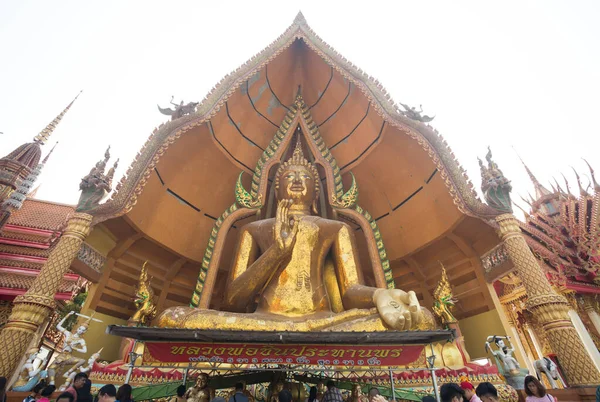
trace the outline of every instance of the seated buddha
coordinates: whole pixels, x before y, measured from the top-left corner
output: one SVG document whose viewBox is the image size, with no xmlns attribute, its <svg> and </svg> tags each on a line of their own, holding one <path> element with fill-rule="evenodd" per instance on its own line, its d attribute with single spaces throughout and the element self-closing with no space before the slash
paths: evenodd
<svg viewBox="0 0 600 402">
<path fill-rule="evenodd" d="M 316 167 L 305 159 L 299 141 L 291 158 L 278 168 L 274 183 L 277 200 L 276 216 L 270 219 L 258 220 L 242 227 L 224 295 L 224 311 L 208 310 L 189 307 L 175 307 L 167 309 L 157 317 L 155 324 L 162 327 L 205 329 L 299 331 L 373 331 L 423 329 L 431 329 L 433 322 L 430 312 L 421 308 L 414 292 L 365 286 L 353 231 L 348 225 L 340 221 L 327 219 L 311 214 L 311 206 L 315 213 L 319 189 L 319 176 Z"/>
</svg>

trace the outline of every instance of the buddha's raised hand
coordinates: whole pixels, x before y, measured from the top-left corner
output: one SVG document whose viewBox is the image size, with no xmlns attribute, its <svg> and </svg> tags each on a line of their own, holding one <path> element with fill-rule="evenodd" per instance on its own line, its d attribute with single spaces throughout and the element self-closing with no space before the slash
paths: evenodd
<svg viewBox="0 0 600 402">
<path fill-rule="evenodd" d="M 373 296 L 373 300 L 383 321 L 392 328 L 398 330 L 409 330 L 420 323 L 422 319 L 422 312 L 416 294 L 412 291 L 406 292 L 399 289 L 377 289 Z"/>
<path fill-rule="evenodd" d="M 286 254 L 292 251 L 295 242 L 298 229 L 298 219 L 292 219 L 290 222 L 289 208 L 293 202 L 292 200 L 282 200 L 278 202 L 276 214 L 276 219 L 274 229 L 274 235 L 275 245 L 282 254 Z"/>
</svg>

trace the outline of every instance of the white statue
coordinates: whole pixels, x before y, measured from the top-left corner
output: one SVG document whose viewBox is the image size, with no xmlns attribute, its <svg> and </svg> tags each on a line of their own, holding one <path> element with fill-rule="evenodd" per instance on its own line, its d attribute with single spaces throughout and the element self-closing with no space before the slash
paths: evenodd
<svg viewBox="0 0 600 402">
<path fill-rule="evenodd" d="M 488 336 L 485 345 L 486 351 L 490 351 L 502 364 L 506 374 L 515 375 L 520 375 L 520 365 L 517 360 L 513 357 L 514 349 L 511 345 L 507 346 L 504 340 L 510 341 L 510 337 L 504 336 L 497 336 Z M 490 345 L 493 341 L 498 349 L 494 349 Z"/>
<path fill-rule="evenodd" d="M 64 323 L 72 314 L 77 314 L 71 311 L 57 324 L 57 329 L 64 334 L 64 345 L 63 350 L 52 363 L 48 369 L 50 385 L 55 385 L 55 377 L 57 372 L 69 366 L 72 366 L 64 375 L 68 377 L 86 362 L 84 359 L 78 358 L 73 356 L 71 352 L 76 351 L 80 353 L 87 353 L 87 348 L 86 343 L 83 337 L 92 321 L 102 322 L 100 320 L 80 314 L 76 315 L 88 319 L 78 326 L 74 334 L 63 327 Z"/>
<path fill-rule="evenodd" d="M 17 380 L 11 390 L 18 392 L 28 392 L 43 379 L 47 378 L 47 372 L 43 370 L 48 360 L 40 358 L 41 362 L 36 369 L 35 362 L 40 352 L 38 348 L 32 348 L 28 353 L 28 358 L 22 367 Z"/>
<path fill-rule="evenodd" d="M 93 354 L 88 358 L 86 366 L 81 366 L 78 373 L 89 373 L 92 369 L 94 364 L 100 356 L 101 351 L 102 353 L 103 347 L 99 351 Z M 67 379 L 65 383 L 59 388 L 59 391 L 65 391 L 73 382 L 77 372 L 69 370 L 71 374 L 65 373 L 64 375 Z"/>
<path fill-rule="evenodd" d="M 541 382 L 543 373 L 545 374 L 551 386 L 551 388 L 556 389 L 558 388 L 556 381 L 560 381 L 564 387 L 565 385 L 559 375 L 558 368 L 556 364 L 550 359 L 546 357 L 542 357 L 544 358 L 534 361 L 533 365 L 536 371 L 538 377 Z"/>
</svg>

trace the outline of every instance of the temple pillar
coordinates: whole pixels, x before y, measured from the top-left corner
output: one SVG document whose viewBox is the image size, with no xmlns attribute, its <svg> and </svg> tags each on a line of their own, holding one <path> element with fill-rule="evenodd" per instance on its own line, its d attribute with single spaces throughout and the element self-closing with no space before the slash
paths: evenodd
<svg viewBox="0 0 600 402">
<path fill-rule="evenodd" d="M 577 311 L 570 309 L 568 313 L 575 328 L 590 357 L 594 363 L 597 369 L 600 371 L 600 353 L 594 343 L 588 331 L 580 317 Z"/>
<path fill-rule="evenodd" d="M 58 243 L 52 251 L 30 289 L 23 295 L 16 298 L 9 320 L 0 333 L 0 345 L 4 345 L 0 350 L 0 376 L 10 378 L 17 368 L 20 361 L 38 331 L 39 327 L 43 324 L 55 307 L 54 296 L 58 289 L 64 275 L 70 267 L 72 262 L 76 257 L 80 247 L 85 238 L 89 234 L 92 216 L 85 213 L 74 213 L 68 221 L 67 226 Z"/>
<path fill-rule="evenodd" d="M 526 306 L 536 317 L 543 327 L 553 351 L 556 353 L 570 385 L 575 386 L 596 385 L 600 383 L 600 373 L 588 353 L 569 317 L 569 305 L 564 297 L 555 292 L 526 242 L 519 227 L 518 222 L 512 214 L 504 214 L 495 218 L 499 228 L 498 232 L 508 254 L 515 267 L 516 271 L 526 290 L 528 298 Z"/>
<path fill-rule="evenodd" d="M 588 316 L 590 320 L 594 326 L 598 334 L 600 334 L 600 316 L 596 311 L 593 306 L 589 301 L 587 298 L 582 299 L 584 300 L 583 309 Z"/>
</svg>

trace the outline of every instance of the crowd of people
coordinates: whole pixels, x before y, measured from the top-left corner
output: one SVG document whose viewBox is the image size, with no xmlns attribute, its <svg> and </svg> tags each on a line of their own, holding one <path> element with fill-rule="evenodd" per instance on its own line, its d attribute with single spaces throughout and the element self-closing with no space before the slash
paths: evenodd
<svg viewBox="0 0 600 402">
<path fill-rule="evenodd" d="M 440 389 L 440 398 L 442 402 L 499 402 L 498 392 L 495 386 L 488 382 L 484 382 L 475 387 L 469 382 L 462 382 L 460 385 L 455 383 L 450 383 L 442 385 Z M 558 400 L 547 392 L 543 384 L 535 376 L 526 376 L 524 383 L 524 389 L 527 396 L 525 402 L 558 402 Z M 435 399 L 431 397 L 425 397 L 422 402 L 435 402 Z"/>
<path fill-rule="evenodd" d="M 128 384 L 121 385 L 118 389 L 112 384 L 104 385 L 95 397 L 91 393 L 91 383 L 86 373 L 77 373 L 71 385 L 55 398 L 55 402 L 135 402 L 132 398 L 132 387 Z M 499 402 L 498 392 L 495 386 L 488 382 L 481 383 L 476 387 L 471 383 L 466 381 L 459 384 L 453 383 L 443 384 L 440 388 L 440 396 L 441 402 Z M 543 384 L 535 376 L 526 376 L 524 383 L 524 390 L 527 396 L 525 402 L 559 402 L 556 398 L 547 392 Z M 326 383 L 327 390 L 322 394 L 318 394 L 318 389 L 314 386 L 310 388 L 309 395 L 305 402 L 345 402 L 341 392 L 336 386 L 335 381 L 331 380 Z M 48 385 L 43 381 L 37 384 L 23 402 L 49 402 L 56 389 L 55 385 Z M 228 400 L 216 401 L 217 397 L 210 402 L 250 402 L 244 391 L 244 383 L 236 383 L 234 394 Z M 378 389 L 373 386 L 364 397 L 364 402 L 389 402 L 380 393 Z M 186 385 L 181 385 L 176 389 L 176 395 L 168 402 L 185 402 Z M 293 402 L 291 390 L 285 387 L 278 395 L 278 402 Z M 6 402 L 4 391 L 6 384 L 6 378 L 0 376 L 0 402 Z M 427 396 L 422 399 L 423 402 L 436 402 L 435 397 Z M 598 387 L 598 396 L 600 396 L 600 387 Z"/>
<path fill-rule="evenodd" d="M 78 373 L 74 378 L 72 384 L 56 397 L 53 397 L 57 389 L 55 385 L 49 384 L 43 381 L 36 385 L 29 394 L 22 402 L 50 402 L 51 399 L 57 402 L 134 402 L 132 398 L 132 388 L 129 384 L 125 384 L 119 387 L 118 392 L 114 385 L 110 384 L 105 385 L 100 389 L 95 397 L 91 394 L 91 383 L 86 373 Z M 6 383 L 6 379 L 0 376 L 0 390 L 4 390 Z M 0 392 L 0 402 L 5 402 L 5 397 L 4 392 Z"/>
</svg>

